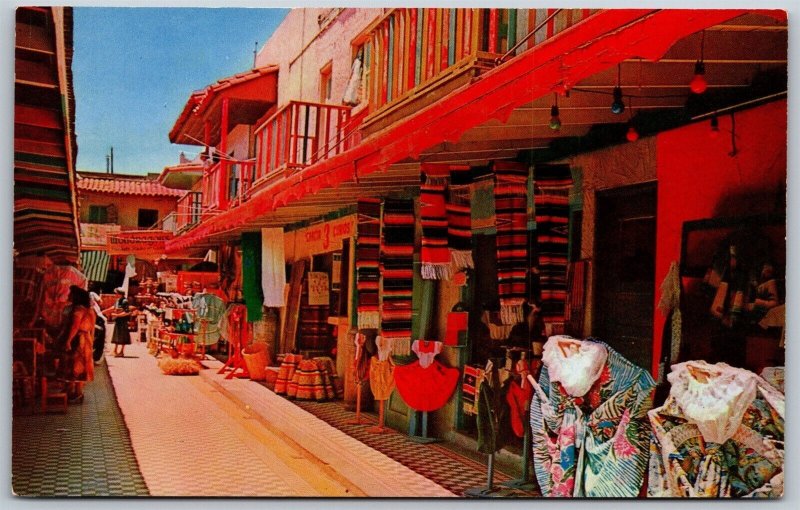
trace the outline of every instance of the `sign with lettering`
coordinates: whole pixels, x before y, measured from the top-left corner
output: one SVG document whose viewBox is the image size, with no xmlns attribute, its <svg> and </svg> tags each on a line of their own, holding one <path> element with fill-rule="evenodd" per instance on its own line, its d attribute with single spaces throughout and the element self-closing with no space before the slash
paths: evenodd
<svg viewBox="0 0 800 510">
<path fill-rule="evenodd" d="M 356 215 L 350 215 L 345 217 L 296 230 L 286 234 L 286 253 L 294 260 L 307 257 L 313 254 L 320 254 L 341 250 L 343 239 L 355 236 L 356 232 Z"/>
<path fill-rule="evenodd" d="M 328 274 L 324 272 L 309 272 L 307 276 L 308 282 L 308 302 L 310 306 L 329 305 L 330 301 L 330 290 Z"/>
<path fill-rule="evenodd" d="M 107 250 L 110 255 L 125 255 L 132 254 L 141 259 L 154 260 L 160 257 L 165 251 L 165 243 L 174 237 L 173 233 L 160 230 L 133 230 L 131 231 L 122 231 L 113 235 L 109 235 L 107 241 Z"/>
<path fill-rule="evenodd" d="M 106 249 L 107 241 L 108 236 L 118 234 L 121 228 L 120 225 L 108 224 L 80 223 L 81 245 L 83 249 L 99 248 Z"/>
</svg>

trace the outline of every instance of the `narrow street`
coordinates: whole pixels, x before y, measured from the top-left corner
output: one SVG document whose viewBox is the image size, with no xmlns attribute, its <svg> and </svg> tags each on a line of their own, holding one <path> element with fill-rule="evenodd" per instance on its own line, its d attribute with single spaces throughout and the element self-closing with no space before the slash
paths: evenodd
<svg viewBox="0 0 800 510">
<path fill-rule="evenodd" d="M 20 495 L 200 496 L 247 496 L 252 497 L 317 496 L 439 497 L 453 494 L 388 457 L 341 432 L 250 380 L 226 380 L 216 374 L 219 362 L 206 359 L 201 377 L 164 376 L 142 344 L 129 345 L 125 358 L 106 357 L 106 365 L 98 367 L 96 380 L 88 385 L 83 406 L 71 405 L 66 416 L 58 414 L 19 416 L 14 419 L 14 434 L 27 439 L 15 442 L 13 456 L 14 492 Z M 52 463 L 54 451 L 58 454 L 58 462 Z M 120 405 L 115 410 L 114 391 Z"/>
</svg>

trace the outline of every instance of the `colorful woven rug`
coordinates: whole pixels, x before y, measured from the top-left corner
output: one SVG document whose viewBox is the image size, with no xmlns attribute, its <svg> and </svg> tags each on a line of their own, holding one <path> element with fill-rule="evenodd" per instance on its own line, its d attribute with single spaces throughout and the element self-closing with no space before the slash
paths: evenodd
<svg viewBox="0 0 800 510">
<path fill-rule="evenodd" d="M 472 176 L 471 167 L 464 165 L 450 165 L 450 181 L 448 186 L 446 210 L 448 242 L 451 258 L 453 271 L 457 272 L 466 268 L 474 267 L 472 252 L 471 192 Z"/>
<path fill-rule="evenodd" d="M 535 191 L 536 231 L 538 256 L 538 265 L 540 280 L 542 304 L 542 318 L 547 323 L 564 323 L 567 291 L 567 274 L 569 219 L 569 190 L 573 182 L 569 165 L 542 165 L 535 166 Z"/>
<path fill-rule="evenodd" d="M 381 326 L 382 336 L 390 341 L 397 353 L 410 353 L 412 314 L 414 225 L 414 204 L 412 200 L 402 199 L 386 199 L 384 204 L 381 252 L 381 260 L 383 292 Z"/>
<path fill-rule="evenodd" d="M 515 162 L 497 161 L 494 165 L 496 183 L 494 192 L 495 198 L 497 229 L 496 241 L 497 246 L 498 293 L 500 300 L 501 321 L 505 324 L 516 324 L 523 321 L 523 305 L 526 299 L 526 278 L 529 264 L 528 259 L 527 224 L 527 184 L 529 173 L 527 164 Z"/>
<path fill-rule="evenodd" d="M 449 279 L 451 271 L 450 252 L 448 248 L 448 234 L 445 198 L 445 190 L 449 175 L 450 165 L 430 164 L 423 164 L 421 169 L 420 206 L 422 233 L 421 262 L 421 274 L 423 279 Z"/>
<path fill-rule="evenodd" d="M 380 318 L 379 301 L 380 273 L 379 264 L 381 229 L 381 199 L 365 198 L 360 198 L 357 204 L 357 224 L 356 257 L 355 263 L 357 278 L 358 302 L 357 310 L 358 316 L 358 329 L 375 329 L 379 327 Z"/>
</svg>

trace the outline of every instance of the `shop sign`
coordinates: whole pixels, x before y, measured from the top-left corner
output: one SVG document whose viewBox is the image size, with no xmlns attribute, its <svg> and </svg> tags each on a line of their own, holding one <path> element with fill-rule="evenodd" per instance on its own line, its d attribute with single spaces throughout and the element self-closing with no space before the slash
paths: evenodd
<svg viewBox="0 0 800 510">
<path fill-rule="evenodd" d="M 310 306 L 329 305 L 330 301 L 330 291 L 328 274 L 324 272 L 308 272 L 308 302 Z"/>
<path fill-rule="evenodd" d="M 97 248 L 106 249 L 107 241 L 109 235 L 115 235 L 119 233 L 121 228 L 120 225 L 107 224 L 80 223 L 81 244 L 84 249 Z"/>
<path fill-rule="evenodd" d="M 173 233 L 160 230 L 133 230 L 131 231 L 122 231 L 113 235 L 108 235 L 107 250 L 110 255 L 124 255 L 133 254 L 138 258 L 152 260 L 159 258 L 165 251 L 165 247 L 166 241 L 173 238 Z"/>
<path fill-rule="evenodd" d="M 287 253 L 294 253 L 294 259 L 302 258 L 312 254 L 318 254 L 341 250 L 343 240 L 355 236 L 356 232 L 356 215 L 351 215 L 294 231 L 293 246 L 287 246 Z"/>
</svg>

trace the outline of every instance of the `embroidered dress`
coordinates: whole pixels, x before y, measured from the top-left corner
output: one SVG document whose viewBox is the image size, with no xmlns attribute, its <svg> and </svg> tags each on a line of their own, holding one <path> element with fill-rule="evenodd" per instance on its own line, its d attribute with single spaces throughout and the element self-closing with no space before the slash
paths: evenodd
<svg viewBox="0 0 800 510">
<path fill-rule="evenodd" d="M 394 374 L 395 366 L 391 357 L 393 340 L 389 338 L 379 336 L 375 338 L 378 350 L 378 354 L 370 359 L 369 377 L 371 389 L 375 400 L 381 401 L 389 399 L 395 387 Z"/>
<path fill-rule="evenodd" d="M 769 498 L 783 496 L 783 472 L 784 396 L 761 378 L 750 372 L 720 363 L 712 365 L 702 361 L 691 361 L 673 366 L 668 378 L 671 384 L 670 394 L 663 406 L 649 412 L 653 436 L 650 455 L 648 497 L 750 497 Z"/>
<path fill-rule="evenodd" d="M 433 341 L 417 340 L 412 345 L 412 349 L 417 355 L 419 359 L 407 365 L 397 366 L 394 371 L 395 381 L 398 392 L 409 407 L 418 411 L 431 411 L 441 408 L 448 401 L 454 390 L 459 378 L 459 369 L 446 367 L 437 361 L 434 357 L 441 351 L 442 343 Z"/>
<path fill-rule="evenodd" d="M 534 467 L 539 485 L 545 497 L 636 497 L 642 484 L 648 458 L 649 432 L 646 422 L 646 413 L 652 406 L 651 391 L 656 384 L 646 371 L 628 361 L 603 342 L 590 339 L 584 341 L 572 340 L 578 344 L 578 350 L 584 347 L 585 355 L 601 356 L 605 350 L 605 361 L 598 367 L 594 360 L 583 360 L 575 365 L 592 369 L 591 384 L 584 395 L 569 394 L 562 383 L 551 379 L 551 373 L 556 372 L 561 379 L 567 380 L 572 390 L 581 390 L 587 386 L 587 381 L 566 373 L 560 358 L 552 355 L 545 359 L 532 401 L 530 418 Z M 548 352 L 564 342 L 564 337 L 551 337 L 544 347 Z"/>
</svg>

